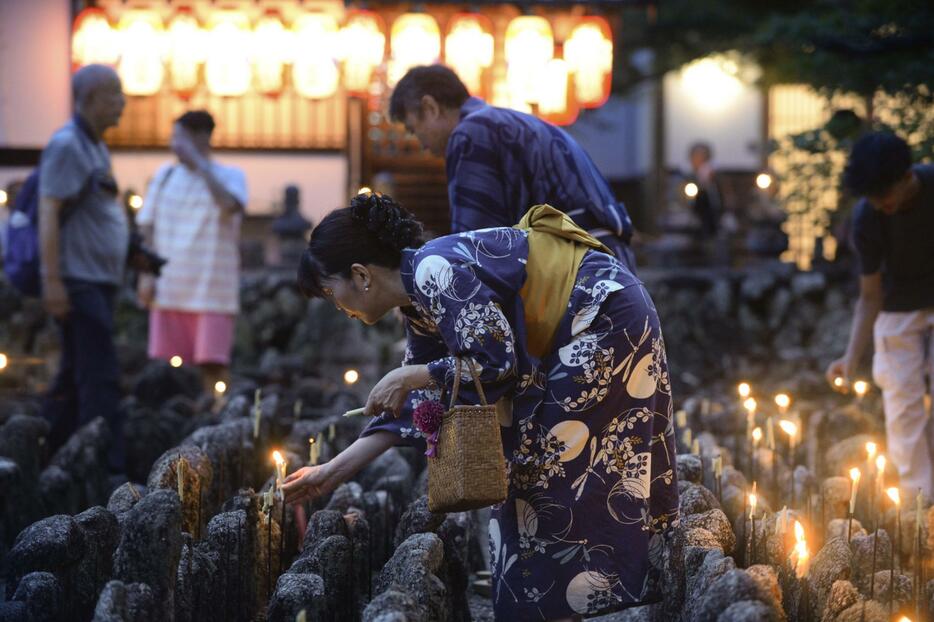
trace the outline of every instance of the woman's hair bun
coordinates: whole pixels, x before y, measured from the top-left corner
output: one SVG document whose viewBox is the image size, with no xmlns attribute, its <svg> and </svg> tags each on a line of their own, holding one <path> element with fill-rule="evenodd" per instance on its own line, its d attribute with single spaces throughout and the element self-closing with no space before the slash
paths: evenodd
<svg viewBox="0 0 934 622">
<path fill-rule="evenodd" d="M 397 203 L 390 196 L 371 193 L 360 193 L 351 199 L 350 207 L 353 220 L 363 225 L 384 245 L 397 251 L 407 248 L 420 246 L 422 230 L 421 224 L 408 212 Z"/>
</svg>

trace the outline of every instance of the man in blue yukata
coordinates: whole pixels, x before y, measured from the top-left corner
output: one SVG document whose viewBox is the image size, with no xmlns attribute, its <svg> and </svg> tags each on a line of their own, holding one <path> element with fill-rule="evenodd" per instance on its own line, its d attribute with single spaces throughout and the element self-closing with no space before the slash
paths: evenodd
<svg viewBox="0 0 934 622">
<path fill-rule="evenodd" d="M 623 204 L 616 200 L 608 184 L 585 151 L 563 130 L 531 115 L 512 110 L 487 105 L 483 100 L 470 96 L 466 87 L 452 70 L 442 65 L 414 67 L 398 82 L 390 100 L 390 116 L 418 138 L 424 147 L 445 160 L 453 233 L 495 227 L 515 225 L 532 206 L 546 203 L 564 212 L 612 251 L 633 271 L 635 266 L 629 243 L 634 229 Z"/>
</svg>

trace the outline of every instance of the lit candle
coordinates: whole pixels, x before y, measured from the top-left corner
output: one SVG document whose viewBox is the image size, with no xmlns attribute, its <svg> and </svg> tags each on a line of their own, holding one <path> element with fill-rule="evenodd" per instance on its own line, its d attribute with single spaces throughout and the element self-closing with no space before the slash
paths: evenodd
<svg viewBox="0 0 934 622">
<path fill-rule="evenodd" d="M 876 480 L 875 487 L 878 488 L 879 496 L 879 502 L 877 524 L 881 521 L 883 510 L 883 501 L 882 497 L 884 488 L 884 475 L 887 460 L 884 454 L 879 454 L 876 458 L 875 463 L 876 469 L 875 476 Z M 871 508 L 870 512 L 874 512 L 874 508 Z"/>
<path fill-rule="evenodd" d="M 751 537 L 751 541 L 752 553 L 750 557 L 750 565 L 754 565 L 756 557 L 756 533 L 755 514 L 757 503 L 756 482 L 753 482 L 753 487 L 752 491 L 749 495 L 750 514 L 751 528 L 752 532 Z"/>
<path fill-rule="evenodd" d="M 744 400 L 743 406 L 747 412 L 747 434 L 750 433 L 754 424 L 755 415 L 757 407 L 757 402 L 755 398 L 749 397 Z"/>
<path fill-rule="evenodd" d="M 807 577 L 809 573 L 810 555 L 806 542 L 804 529 L 801 523 L 795 519 L 794 528 L 794 533 L 796 542 L 792 552 L 793 563 L 796 577 L 800 579 Z"/>
<path fill-rule="evenodd" d="M 261 390 L 256 388 L 254 395 L 254 399 L 253 414 L 254 418 L 253 435 L 254 440 L 259 438 L 261 417 L 262 413 L 261 404 Z"/>
<path fill-rule="evenodd" d="M 842 389 L 844 386 L 845 382 L 843 377 L 837 376 L 833 378 L 833 384 L 835 388 Z"/>
<path fill-rule="evenodd" d="M 785 415 L 790 407 L 791 401 L 790 396 L 784 393 L 780 393 L 774 396 L 774 400 L 779 410 L 779 414 Z"/>
<path fill-rule="evenodd" d="M 183 358 L 177 355 L 175 355 L 170 358 L 170 365 L 175 368 L 180 368 L 183 364 Z"/>
<path fill-rule="evenodd" d="M 226 383 L 222 381 L 217 381 L 214 386 L 214 396 L 217 401 L 222 398 L 227 389 Z"/>
<path fill-rule="evenodd" d="M 317 445 L 316 440 L 313 436 L 308 438 L 309 444 L 309 466 L 316 466 L 317 462 Z"/>
<path fill-rule="evenodd" d="M 806 542 L 804 529 L 800 522 L 795 520 L 794 530 L 796 542 L 791 555 L 796 577 L 799 581 L 801 593 L 798 612 L 797 619 L 806 622 L 809 620 L 809 589 L 807 578 L 809 573 L 810 559 L 810 553 Z"/>
<path fill-rule="evenodd" d="M 751 474 L 754 481 L 757 479 L 757 450 L 762 438 L 762 432 L 761 428 L 757 426 L 752 430 L 753 450 L 750 462 Z"/>
<path fill-rule="evenodd" d="M 868 383 L 862 380 L 859 380 L 853 383 L 853 388 L 859 402 L 861 402 L 863 398 L 868 391 Z"/>
<path fill-rule="evenodd" d="M 891 546 L 889 598 L 889 617 L 891 618 L 893 603 L 894 572 L 896 556 L 896 551 L 900 551 L 900 500 L 899 489 L 896 487 L 891 487 L 886 490 L 886 493 L 893 503 L 896 511 L 896 518 L 895 539 Z"/>
<path fill-rule="evenodd" d="M 9 363 L 9 360 L 7 355 L 3 353 L 0 353 L 0 371 L 2 371 L 6 369 Z"/>
<path fill-rule="evenodd" d="M 857 467 L 854 467 L 849 470 L 849 474 L 851 479 L 851 491 L 849 503 L 849 507 L 851 515 L 855 512 L 855 507 L 859 482 L 860 481 L 861 473 Z"/>
<path fill-rule="evenodd" d="M 746 382 L 742 382 L 738 384 L 737 389 L 740 398 L 744 399 L 750 396 L 751 392 L 751 386 Z"/>
<path fill-rule="evenodd" d="M 851 479 L 851 491 L 849 503 L 848 541 L 849 542 L 852 536 L 852 522 L 856 503 L 857 495 L 861 473 L 857 467 L 854 467 L 849 470 L 849 474 Z"/>
<path fill-rule="evenodd" d="M 286 464 L 279 451 L 275 450 L 272 455 L 275 465 L 275 482 L 276 490 L 280 490 L 284 479 L 285 478 Z"/>
</svg>

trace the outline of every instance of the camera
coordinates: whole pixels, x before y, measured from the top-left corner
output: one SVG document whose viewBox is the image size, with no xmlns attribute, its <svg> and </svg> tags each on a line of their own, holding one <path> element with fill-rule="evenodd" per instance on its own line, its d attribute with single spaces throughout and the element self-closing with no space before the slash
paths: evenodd
<svg viewBox="0 0 934 622">
<path fill-rule="evenodd" d="M 151 274 L 155 276 L 160 276 L 162 267 L 166 264 L 168 260 L 160 256 L 155 252 L 143 244 L 143 237 L 136 231 L 130 233 L 127 257 L 128 264 L 133 268 L 142 273 Z"/>
</svg>

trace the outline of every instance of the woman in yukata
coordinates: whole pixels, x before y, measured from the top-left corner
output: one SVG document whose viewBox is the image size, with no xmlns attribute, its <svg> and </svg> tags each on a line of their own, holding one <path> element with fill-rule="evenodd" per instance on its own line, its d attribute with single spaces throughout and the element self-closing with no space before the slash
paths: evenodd
<svg viewBox="0 0 934 622">
<path fill-rule="evenodd" d="M 489 528 L 495 614 L 501 620 L 565 620 L 660 600 L 663 539 L 679 518 L 672 399 L 664 345 L 655 306 L 639 280 L 612 256 L 598 250 L 564 240 L 556 248 L 576 251 L 573 258 L 548 246 L 542 222 L 576 230 L 567 218 L 546 205 L 540 221 L 515 228 L 495 228 L 450 235 L 423 244 L 420 224 L 388 196 L 360 194 L 347 207 L 330 213 L 313 231 L 299 268 L 299 286 L 308 297 L 325 297 L 350 316 L 371 325 L 397 307 L 404 314 L 408 345 L 402 366 L 388 373 L 371 391 L 364 412 L 375 417 L 355 443 L 328 463 L 298 470 L 287 478 L 284 488 L 288 503 L 328 494 L 387 449 L 400 443 L 425 447 L 425 436 L 412 423 L 412 412 L 420 403 L 450 395 L 457 357 L 473 363 L 490 403 L 497 401 L 508 480 L 508 497 L 493 509 Z M 462 372 L 460 403 L 479 403 L 469 373 Z"/>
</svg>

